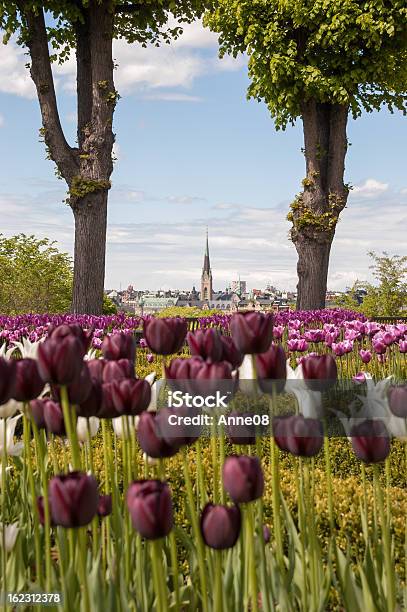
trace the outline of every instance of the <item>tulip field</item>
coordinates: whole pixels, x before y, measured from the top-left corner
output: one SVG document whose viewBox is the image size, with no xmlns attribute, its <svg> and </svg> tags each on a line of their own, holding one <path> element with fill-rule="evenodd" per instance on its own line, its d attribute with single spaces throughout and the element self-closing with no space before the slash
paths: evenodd
<svg viewBox="0 0 407 612">
<path fill-rule="evenodd" d="M 26 315 L 0 318 L 0 482 L 1 506 L 0 539 L 0 604 L 4 610 L 52 609 L 73 612 L 124 611 L 143 612 L 322 612 L 329 610 L 356 612 L 396 612 L 407 609 L 407 324 L 371 322 L 359 314 L 338 309 L 270 314 L 251 312 L 203 317 L 192 328 L 185 319 L 123 316 Z"/>
</svg>

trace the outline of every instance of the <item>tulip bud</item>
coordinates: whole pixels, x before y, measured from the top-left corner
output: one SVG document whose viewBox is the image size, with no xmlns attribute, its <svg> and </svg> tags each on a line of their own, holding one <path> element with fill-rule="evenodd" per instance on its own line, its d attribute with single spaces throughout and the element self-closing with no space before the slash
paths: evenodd
<svg viewBox="0 0 407 612">
<path fill-rule="evenodd" d="M 102 344 L 102 352 L 105 359 L 110 360 L 117 360 L 126 359 L 134 362 L 135 358 L 135 341 L 133 336 L 123 333 L 116 333 L 105 337 Z"/>
<path fill-rule="evenodd" d="M 32 400 L 38 397 L 44 388 L 44 383 L 39 374 L 37 362 L 33 359 L 26 358 L 16 361 L 15 366 L 15 378 L 14 397 L 17 401 L 24 402 Z"/>
<path fill-rule="evenodd" d="M 236 346 L 233 340 L 230 336 L 225 336 L 221 335 L 222 351 L 222 361 L 225 361 L 231 364 L 233 370 L 239 368 L 243 361 L 244 354 L 239 351 Z"/>
<path fill-rule="evenodd" d="M 170 364 L 165 369 L 166 378 L 169 382 L 172 388 L 198 395 L 205 397 L 209 395 L 214 395 L 217 390 L 230 395 L 230 400 L 236 386 L 236 382 L 232 376 L 232 367 L 229 363 L 224 361 L 215 363 L 206 362 L 201 357 L 193 357 L 188 359 L 177 358 L 172 360 Z"/>
<path fill-rule="evenodd" d="M 271 314 L 266 314 L 254 312 L 250 312 L 242 314 L 238 313 L 232 316 L 230 326 L 231 334 L 236 347 L 244 354 L 252 354 L 263 353 L 267 351 L 271 343 L 273 335 L 273 318 Z"/>
<path fill-rule="evenodd" d="M 101 385 L 102 399 L 101 403 L 98 409 L 97 416 L 100 418 L 114 418 L 121 415 L 116 410 L 113 401 L 112 391 L 113 383 L 105 383 Z"/>
<path fill-rule="evenodd" d="M 194 356 L 199 356 L 206 360 L 209 360 L 213 362 L 221 361 L 222 359 L 223 348 L 219 333 L 216 329 L 208 328 L 209 329 L 199 330 L 193 333 L 188 331 L 187 339 L 191 354 Z"/>
<path fill-rule="evenodd" d="M 393 414 L 398 417 L 407 419 L 407 385 L 402 386 L 390 387 L 388 395 L 388 400 L 390 409 Z"/>
<path fill-rule="evenodd" d="M 335 360 L 332 355 L 326 354 L 307 357 L 302 361 L 302 372 L 307 385 L 311 389 L 317 391 L 325 391 L 334 385 L 337 379 L 337 368 Z"/>
<path fill-rule="evenodd" d="M 256 442 L 256 427 L 252 422 L 252 424 L 240 423 L 238 421 L 234 422 L 234 419 L 241 417 L 245 420 L 246 417 L 253 417 L 253 413 L 248 412 L 246 413 L 241 413 L 234 411 L 229 414 L 230 420 L 226 426 L 225 430 L 228 437 L 233 444 L 246 445 L 254 445 Z"/>
<path fill-rule="evenodd" d="M 46 399 L 35 399 L 30 402 L 30 412 L 33 419 L 38 429 L 46 428 L 46 425 L 44 415 L 44 407 L 46 402 L 50 400 Z"/>
<path fill-rule="evenodd" d="M 87 361 L 88 370 L 91 378 L 101 383 L 103 382 L 103 372 L 105 367 L 108 362 L 104 359 L 92 359 Z"/>
<path fill-rule="evenodd" d="M 38 367 L 40 375 L 45 382 L 61 385 L 67 385 L 73 382 L 76 377 L 80 375 L 83 363 L 82 358 L 82 346 L 77 338 L 72 335 L 68 335 L 62 338 L 50 337 L 39 345 L 38 350 Z"/>
<path fill-rule="evenodd" d="M 55 524 L 64 527 L 81 527 L 90 523 L 96 514 L 99 500 L 98 488 L 97 483 L 94 477 L 78 471 L 74 471 L 65 475 L 61 475 L 51 478 L 48 487 L 49 498 L 52 518 Z"/>
<path fill-rule="evenodd" d="M 259 355 L 256 355 L 255 361 L 256 365 L 257 377 L 259 386 L 263 392 L 271 394 L 274 388 L 277 393 L 281 393 L 285 386 L 285 382 L 287 374 L 286 356 L 284 350 L 281 345 L 271 344 L 269 349 L 265 352 Z"/>
<path fill-rule="evenodd" d="M 114 407 L 118 415 L 127 415 L 132 416 L 139 415 L 140 413 L 148 408 L 151 398 L 151 388 L 148 382 L 143 379 L 126 379 L 111 383 L 111 393 Z"/>
<path fill-rule="evenodd" d="M 144 321 L 144 336 L 147 343 L 150 348 L 154 353 L 162 355 L 169 355 L 179 352 L 184 343 L 188 328 L 185 320 L 177 317 L 171 318 L 156 318 L 152 318 Z"/>
<path fill-rule="evenodd" d="M 16 364 L 15 360 L 7 361 L 0 356 L 0 405 L 6 403 L 13 397 L 15 384 L 15 378 Z"/>
<path fill-rule="evenodd" d="M 81 348 L 81 356 L 83 357 L 86 353 L 89 348 L 91 342 L 92 336 L 92 332 L 85 332 L 81 326 L 77 324 L 64 324 L 50 330 L 48 336 L 49 337 L 57 340 L 64 339 L 69 336 L 74 337 L 79 341 Z"/>
<path fill-rule="evenodd" d="M 223 466 L 223 483 L 225 489 L 235 503 L 243 503 L 252 501 L 262 496 L 264 489 L 264 477 L 259 458 L 242 455 L 233 455 L 226 459 Z"/>
<path fill-rule="evenodd" d="M 366 364 L 370 362 L 372 358 L 372 354 L 371 351 L 367 350 L 360 349 L 359 352 L 362 362 Z"/>
<path fill-rule="evenodd" d="M 79 417 L 89 418 L 98 415 L 102 405 L 102 386 L 96 379 L 92 379 L 90 391 L 85 400 L 78 405 L 77 403 L 75 406 L 76 412 Z"/>
<path fill-rule="evenodd" d="M 135 371 L 134 362 L 130 360 L 126 359 L 120 359 L 116 361 L 107 361 L 103 370 L 103 382 L 108 383 L 121 380 L 128 378 L 135 378 Z"/>
<path fill-rule="evenodd" d="M 166 482 L 162 482 L 158 480 L 139 480 L 133 482 L 129 487 L 127 491 L 127 504 L 134 528 L 146 539 L 153 540 L 167 536 L 170 532 L 173 526 L 173 508 L 170 490 Z"/>
<path fill-rule="evenodd" d="M 112 513 L 112 497 L 109 493 L 105 495 L 101 495 L 99 496 L 99 500 L 97 508 L 97 512 L 98 516 L 102 517 L 106 517 Z"/>
<path fill-rule="evenodd" d="M 182 444 L 182 440 L 175 437 L 169 437 L 164 438 L 160 429 L 160 420 L 164 420 L 166 416 L 165 413 L 169 409 L 163 409 L 157 414 L 145 411 L 141 414 L 138 422 L 137 435 L 139 443 L 142 449 L 149 457 L 158 458 L 171 457 L 177 453 Z"/>
<path fill-rule="evenodd" d="M 271 536 L 271 532 L 270 528 L 266 525 L 264 525 L 263 528 L 263 535 L 264 543 L 267 544 L 270 542 Z"/>
<path fill-rule="evenodd" d="M 63 412 L 61 406 L 57 403 L 51 400 L 47 400 L 44 404 L 43 416 L 45 424 L 47 431 L 56 435 L 62 436 L 66 435 L 65 425 L 64 421 Z"/>
<path fill-rule="evenodd" d="M 366 420 L 352 428 L 350 433 L 353 449 L 357 457 L 366 463 L 376 463 L 384 461 L 390 452 L 390 439 L 386 428 L 382 421 L 370 419 Z"/>
<path fill-rule="evenodd" d="M 206 545 L 211 548 L 219 550 L 231 548 L 235 545 L 239 536 L 241 527 L 241 515 L 239 507 L 236 505 L 230 507 L 221 505 L 215 505 L 209 502 L 204 508 L 201 515 L 200 525 L 202 537 Z"/>
<path fill-rule="evenodd" d="M 67 387 L 68 398 L 71 405 L 80 405 L 86 401 L 92 390 L 92 379 L 91 379 L 87 363 L 83 362 L 82 368 L 77 374 L 72 382 Z M 61 396 L 59 386 L 52 386 L 52 391 L 53 395 L 57 401 L 61 401 Z"/>
<path fill-rule="evenodd" d="M 310 457 L 316 455 L 321 450 L 323 443 L 323 431 L 321 422 L 317 419 L 311 418 L 305 418 L 301 415 L 285 417 L 273 417 L 273 433 L 275 441 L 281 450 L 285 450 L 296 456 Z"/>
</svg>

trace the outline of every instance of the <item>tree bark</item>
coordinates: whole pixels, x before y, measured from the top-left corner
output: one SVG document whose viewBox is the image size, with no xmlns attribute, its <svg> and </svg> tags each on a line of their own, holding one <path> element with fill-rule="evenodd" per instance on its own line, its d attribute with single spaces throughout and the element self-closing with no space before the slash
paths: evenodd
<svg viewBox="0 0 407 612">
<path fill-rule="evenodd" d="M 346 129 L 348 112 L 348 107 L 326 103 L 318 103 L 312 100 L 304 103 L 302 111 L 306 165 L 306 177 L 303 181 L 303 190 L 291 205 L 291 211 L 288 217 L 292 222 L 291 237 L 298 254 L 298 263 L 297 308 L 306 310 L 324 308 L 325 304 L 330 251 L 340 213 L 346 205 L 349 190 L 344 183 L 345 158 L 347 149 Z"/>
<path fill-rule="evenodd" d="M 105 268 L 105 253 L 107 218 L 107 206 L 108 194 L 107 190 L 102 190 L 84 197 L 74 211 L 75 227 L 74 276 L 72 306 L 73 312 L 77 313 L 100 314 L 103 301 Z"/>
</svg>

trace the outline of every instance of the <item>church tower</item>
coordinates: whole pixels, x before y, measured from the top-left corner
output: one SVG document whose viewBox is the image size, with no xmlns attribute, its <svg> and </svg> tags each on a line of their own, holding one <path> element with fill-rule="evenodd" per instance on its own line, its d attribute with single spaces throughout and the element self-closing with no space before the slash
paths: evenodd
<svg viewBox="0 0 407 612">
<path fill-rule="evenodd" d="M 209 251 L 208 236 L 208 228 L 206 234 L 206 246 L 204 258 L 204 263 L 202 271 L 201 280 L 201 301 L 210 301 L 213 299 L 212 278 L 212 273 L 210 265 Z"/>
</svg>

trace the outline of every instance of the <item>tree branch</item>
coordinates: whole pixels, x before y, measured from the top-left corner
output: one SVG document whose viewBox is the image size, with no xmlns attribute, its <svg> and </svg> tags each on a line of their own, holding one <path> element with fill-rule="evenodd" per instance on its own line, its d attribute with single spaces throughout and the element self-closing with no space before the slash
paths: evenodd
<svg viewBox="0 0 407 612">
<path fill-rule="evenodd" d="M 28 8 L 21 2 L 19 5 L 19 9 L 26 22 L 28 34 L 27 44 L 31 58 L 31 76 L 36 87 L 41 112 L 44 131 L 44 138 L 52 160 L 56 163 L 58 169 L 68 184 L 77 172 L 78 166 L 77 150 L 70 147 L 65 138 L 61 124 L 59 115 L 49 52 L 47 35 L 44 16 L 42 7 L 36 12 Z"/>
<path fill-rule="evenodd" d="M 85 137 L 85 131 L 91 120 L 92 116 L 92 77 L 91 54 L 89 36 L 89 16 L 87 10 L 83 10 L 83 22 L 78 21 L 75 25 L 76 35 L 76 53 L 77 75 L 77 110 L 78 120 L 77 133 L 79 149 L 82 148 Z"/>
</svg>

